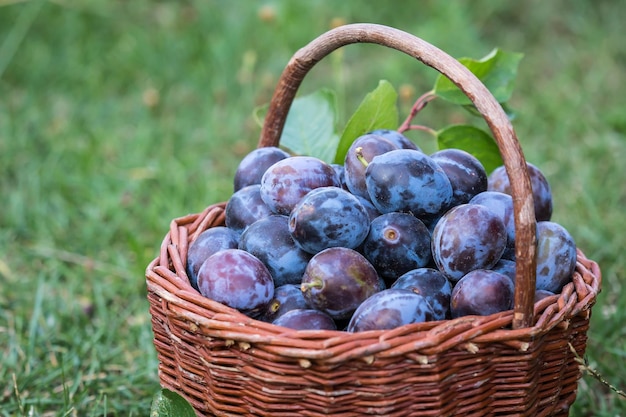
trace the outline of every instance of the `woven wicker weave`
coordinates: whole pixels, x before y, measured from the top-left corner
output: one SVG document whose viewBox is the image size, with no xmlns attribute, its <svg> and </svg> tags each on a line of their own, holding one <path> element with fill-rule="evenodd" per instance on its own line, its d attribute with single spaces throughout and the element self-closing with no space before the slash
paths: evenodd
<svg viewBox="0 0 626 417">
<path fill-rule="evenodd" d="M 431 45 L 407 33 L 379 25 L 361 24 L 344 26 L 327 32 L 296 53 L 285 69 L 277 87 L 258 146 L 276 145 L 289 107 L 306 72 L 324 56 L 343 45 L 360 42 L 376 43 L 402 51 L 445 74 L 469 96 L 490 126 L 512 181 L 516 222 L 516 254 L 518 261 L 514 310 L 483 317 L 469 316 L 451 320 L 411 324 L 392 330 L 351 333 L 336 331 L 295 331 L 254 320 L 226 306 L 203 297 L 190 286 L 185 270 L 187 248 L 204 229 L 224 225 L 224 202 L 209 206 L 203 212 L 172 220 L 158 257 L 147 267 L 146 278 L 161 385 L 185 396 L 199 415 L 214 416 L 463 416 L 566 416 L 575 398 L 580 372 L 575 355 L 584 355 L 591 310 L 600 289 L 601 275 L 599 267 L 579 250 L 576 271 L 561 293 L 533 304 L 535 257 L 535 224 L 530 184 L 523 155 L 508 119 L 486 88 L 457 61 Z"/>
</svg>

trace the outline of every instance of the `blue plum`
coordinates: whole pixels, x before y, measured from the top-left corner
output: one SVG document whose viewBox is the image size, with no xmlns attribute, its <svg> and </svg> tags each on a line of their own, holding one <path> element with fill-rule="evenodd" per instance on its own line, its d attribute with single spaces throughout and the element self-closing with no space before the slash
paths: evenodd
<svg viewBox="0 0 626 417">
<path fill-rule="evenodd" d="M 399 149 L 390 151 L 374 157 L 366 168 L 365 177 L 366 186 L 370 199 L 374 205 L 381 213 L 385 213 L 397 211 L 410 212 L 417 217 L 437 215 L 448 207 L 452 199 L 452 187 L 448 178 L 443 170 L 430 157 L 419 151 L 408 149 Z"/>
<path fill-rule="evenodd" d="M 469 272 L 476 269 L 489 269 L 497 263 L 506 247 L 507 239 L 506 228 L 501 218 L 487 207 L 476 204 L 462 204 L 451 209 L 445 213 L 435 226 L 432 237 L 432 254 L 438 269 L 446 275 L 451 281 L 456 282 Z"/>
<path fill-rule="evenodd" d="M 408 149 L 421 150 L 417 145 L 404 135 L 396 130 L 384 129 L 377 129 L 366 133 L 369 134 L 380 136 L 391 142 L 399 149 Z"/>
<path fill-rule="evenodd" d="M 246 155 L 240 162 L 234 174 L 234 192 L 246 186 L 254 184 L 260 184 L 262 176 L 269 167 L 280 160 L 290 157 L 289 153 L 277 147 L 261 147 L 253 150 Z"/>
<path fill-rule="evenodd" d="M 560 293 L 564 285 L 571 281 L 576 265 L 577 257 L 576 246 L 574 240 L 568 231 L 558 223 L 549 221 L 541 221 L 537 223 L 537 265 L 536 286 L 537 290 L 546 290 L 556 293 Z"/>
<path fill-rule="evenodd" d="M 492 270 L 501 273 L 506 276 L 510 278 L 515 285 L 516 279 L 516 262 L 508 259 L 501 258 L 491 269 Z"/>
<path fill-rule="evenodd" d="M 534 201 L 535 216 L 537 221 L 550 221 L 553 209 L 553 201 L 551 189 L 547 179 L 541 170 L 533 164 L 527 162 L 527 168 L 531 183 L 531 187 Z M 511 194 L 510 181 L 508 175 L 504 166 L 500 166 L 491 173 L 488 178 L 488 190 L 502 192 L 507 194 Z"/>
<path fill-rule="evenodd" d="M 392 284 L 391 289 L 406 289 L 412 291 L 425 297 L 432 308 L 433 312 L 433 320 L 444 320 L 450 317 L 450 305 L 452 286 L 449 280 L 439 271 L 433 268 L 419 268 L 407 272 L 401 276 Z"/>
<path fill-rule="evenodd" d="M 359 305 L 366 299 L 380 290 L 380 281 L 375 269 L 360 253 L 352 249 L 341 247 L 334 247 L 322 251 L 313 256 L 307 266 L 302 279 L 301 289 L 307 302 L 314 308 L 325 312 L 337 320 L 348 319 Z"/>
<path fill-rule="evenodd" d="M 300 247 L 311 254 L 315 254 L 327 248 L 340 246 L 350 248 L 356 248 L 363 242 L 369 230 L 369 215 L 357 197 L 339 187 L 322 187 L 313 190 L 303 197 L 293 209 L 289 217 L 289 230 L 293 238 Z"/>
<path fill-rule="evenodd" d="M 392 329 L 406 324 L 423 322 L 432 320 L 434 315 L 432 308 L 425 297 L 412 291 L 404 289 L 386 289 L 371 296 L 362 303 L 355 311 L 347 327 L 347 332 L 358 332 L 372 330 L 381 330 Z"/>
<path fill-rule="evenodd" d="M 192 287 L 198 290 L 197 277 L 198 279 L 198 272 L 202 264 L 208 257 L 221 250 L 226 249 L 234 249 L 238 247 L 239 241 L 239 235 L 234 231 L 224 226 L 216 226 L 203 231 L 189 246 L 187 256 L 186 271 Z"/>
<path fill-rule="evenodd" d="M 473 197 L 470 201 L 471 204 L 479 204 L 487 207 L 500 216 L 504 223 L 507 233 L 507 248 L 514 250 L 515 238 L 514 210 L 513 205 L 513 200 L 511 195 L 495 191 L 484 191 Z"/>
<path fill-rule="evenodd" d="M 236 309 L 252 317 L 257 317 L 266 309 L 274 294 L 274 284 L 270 272 L 261 261 L 248 252 L 238 249 L 225 249 L 210 256 L 202 265 L 198 273 L 198 286 L 202 295 L 215 301 Z"/>
<path fill-rule="evenodd" d="M 349 191 L 349 190 L 346 183 L 345 176 L 345 169 L 344 165 L 333 163 L 331 165 L 335 171 L 336 174 L 339 181 L 340 187 L 345 190 Z"/>
<path fill-rule="evenodd" d="M 362 197 L 369 200 L 370 197 L 367 191 L 365 180 L 365 173 L 367 164 L 376 156 L 398 148 L 397 146 L 379 135 L 365 134 L 355 139 L 349 148 L 344 159 L 345 181 L 349 191 L 355 195 Z"/>
<path fill-rule="evenodd" d="M 275 287 L 274 296 L 270 303 L 267 306 L 267 308 L 261 317 L 263 321 L 271 322 L 289 311 L 296 309 L 309 309 L 311 308 L 305 299 L 299 285 L 291 284 L 286 284 Z"/>
<path fill-rule="evenodd" d="M 274 213 L 264 202 L 261 197 L 259 184 L 254 184 L 242 188 L 231 195 L 225 208 L 225 225 L 238 233 L 242 233 L 247 227 L 256 221 L 269 216 Z"/>
<path fill-rule="evenodd" d="M 480 315 L 484 316 L 511 309 L 513 305 L 514 293 L 514 286 L 511 280 L 503 274 L 490 270 L 482 269 L 478 269 L 468 273 L 459 280 L 452 290 L 451 303 L 451 312 L 452 318 L 456 318 L 468 315 Z"/>
<path fill-rule="evenodd" d="M 312 255 L 302 250 L 293 239 L 289 230 L 288 217 L 281 215 L 272 215 L 259 220 L 248 227 L 240 237 L 238 248 L 249 252 L 263 262 L 270 272 L 277 287 L 287 284 L 296 284 L 300 282 L 306 266 Z"/>
<path fill-rule="evenodd" d="M 328 186 L 340 187 L 341 183 L 333 167 L 329 164 L 315 157 L 303 156 L 293 156 L 276 162 L 266 170 L 261 181 L 261 197 L 274 213 L 278 214 L 289 215 L 294 206 L 310 191 L 316 188 Z"/>
<path fill-rule="evenodd" d="M 453 197 L 450 206 L 454 206 L 467 203 L 476 195 L 487 190 L 488 182 L 487 174 L 483 165 L 475 156 L 461 149 L 450 148 L 441 150 L 432 154 L 431 157 L 444 171 L 450 181 L 453 191 Z"/>
<path fill-rule="evenodd" d="M 545 298 L 547 298 L 555 295 L 556 294 L 552 292 L 547 290 L 536 290 L 535 295 L 535 302 L 537 302 L 542 300 Z"/>
<path fill-rule="evenodd" d="M 374 220 L 374 219 L 382 214 L 376 209 L 369 199 L 368 199 L 355 195 L 356 198 L 360 201 L 362 205 L 365 209 L 368 215 L 370 222 Z"/>
<path fill-rule="evenodd" d="M 380 215 L 371 222 L 369 232 L 360 249 L 361 253 L 365 256 L 376 269 L 378 273 L 387 283 L 391 283 L 401 275 L 413 269 L 426 266 L 431 258 L 431 235 L 423 222 L 411 214 L 398 212 L 391 212 Z"/>
<path fill-rule="evenodd" d="M 313 309 L 295 309 L 289 311 L 276 319 L 271 323 L 281 326 L 296 330 L 337 330 L 336 324 L 332 317 L 321 311 Z"/>
</svg>

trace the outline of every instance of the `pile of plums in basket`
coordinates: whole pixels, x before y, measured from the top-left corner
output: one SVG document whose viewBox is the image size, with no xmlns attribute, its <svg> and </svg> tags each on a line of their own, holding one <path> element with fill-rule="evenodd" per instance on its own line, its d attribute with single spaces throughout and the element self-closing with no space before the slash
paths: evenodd
<svg viewBox="0 0 626 417">
<path fill-rule="evenodd" d="M 460 149 L 444 149 L 428 155 L 398 131 L 377 130 L 358 137 L 347 152 L 344 164 L 330 164 L 314 157 L 292 155 L 277 147 L 256 148 L 241 160 L 234 177 L 234 192 L 225 207 L 225 225 L 207 228 L 189 246 L 186 268 L 191 285 L 204 296 L 234 308 L 251 317 L 293 329 L 344 330 L 350 332 L 391 328 L 410 323 L 455 318 L 467 315 L 486 315 L 512 309 L 515 283 L 515 232 L 510 184 L 504 167 L 497 168 L 488 175 L 478 158 Z M 576 245 L 566 229 L 552 219 L 552 194 L 546 178 L 538 168 L 529 163 L 528 167 L 535 205 L 537 246 L 536 299 L 558 293 L 571 278 L 576 264 Z"/>
</svg>

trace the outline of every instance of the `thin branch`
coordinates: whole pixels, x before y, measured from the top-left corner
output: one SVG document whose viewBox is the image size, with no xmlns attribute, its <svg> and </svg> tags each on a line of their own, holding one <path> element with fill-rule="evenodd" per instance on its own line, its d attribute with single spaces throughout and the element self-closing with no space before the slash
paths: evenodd
<svg viewBox="0 0 626 417">
<path fill-rule="evenodd" d="M 419 97 L 417 99 L 411 109 L 409 114 L 405 120 L 398 129 L 401 134 L 405 131 L 410 130 L 412 121 L 416 116 L 429 102 L 433 100 L 437 97 L 433 90 L 431 90 Z"/>
<path fill-rule="evenodd" d="M 408 130 L 418 130 L 423 131 L 428 133 L 434 137 L 437 137 L 437 131 L 434 129 L 427 126 L 421 125 L 409 125 L 405 131 Z"/>
<path fill-rule="evenodd" d="M 596 370 L 590 367 L 586 358 L 582 358 L 574 348 L 570 342 L 569 345 L 570 349 L 575 357 L 576 362 L 579 364 L 581 370 L 585 371 L 604 385 L 612 391 L 624 398 L 626 398 L 626 392 L 619 389 L 610 383 Z"/>
</svg>

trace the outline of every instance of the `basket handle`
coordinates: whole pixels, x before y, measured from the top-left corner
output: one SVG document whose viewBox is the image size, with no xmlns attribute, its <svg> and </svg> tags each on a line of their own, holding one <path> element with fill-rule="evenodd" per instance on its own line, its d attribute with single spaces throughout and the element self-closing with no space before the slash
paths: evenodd
<svg viewBox="0 0 626 417">
<path fill-rule="evenodd" d="M 345 45 L 356 43 L 370 43 L 382 45 L 405 53 L 438 71 L 448 78 L 464 92 L 484 118 L 491 130 L 498 146 L 510 181 L 513 200 L 516 232 L 515 244 L 517 265 L 514 304 L 513 328 L 518 329 L 532 326 L 536 273 L 536 225 L 530 181 L 523 152 L 512 126 L 505 112 L 490 92 L 476 76 L 458 61 L 443 51 L 416 36 L 394 28 L 376 24 L 349 24 L 331 30 L 321 35 L 296 52 L 288 63 L 282 74 L 272 97 L 259 142 L 258 147 L 274 146 L 278 145 L 289 109 L 299 87 L 305 76 L 314 65 L 333 51 Z"/>
</svg>

